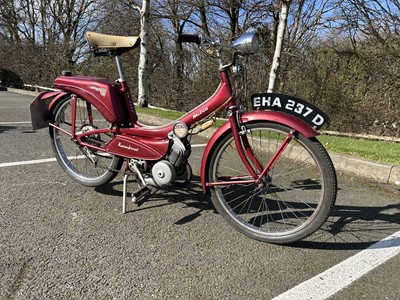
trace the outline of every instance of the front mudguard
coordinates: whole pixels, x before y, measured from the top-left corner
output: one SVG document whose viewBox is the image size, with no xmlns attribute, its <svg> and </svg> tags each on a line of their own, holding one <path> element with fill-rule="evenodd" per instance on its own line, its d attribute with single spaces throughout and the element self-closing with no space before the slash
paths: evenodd
<svg viewBox="0 0 400 300">
<path fill-rule="evenodd" d="M 30 105 L 30 109 L 31 121 L 33 130 L 37 130 L 43 128 L 48 127 L 49 114 L 54 106 L 60 99 L 69 94 L 70 93 L 62 91 L 58 91 L 50 92 L 44 91 L 39 94 L 32 102 Z"/>
<path fill-rule="evenodd" d="M 319 133 L 313 128 L 301 120 L 290 115 L 279 112 L 271 111 L 255 111 L 246 113 L 241 116 L 241 125 L 244 125 L 260 121 L 266 121 L 281 124 L 289 127 L 299 132 L 307 138 L 311 138 L 317 136 Z M 203 193 L 207 193 L 209 189 L 207 188 L 208 174 L 209 167 L 211 156 L 219 142 L 225 135 L 231 131 L 230 122 L 228 121 L 219 128 L 213 135 L 208 142 L 203 154 L 201 162 L 200 173 L 202 187 Z"/>
</svg>

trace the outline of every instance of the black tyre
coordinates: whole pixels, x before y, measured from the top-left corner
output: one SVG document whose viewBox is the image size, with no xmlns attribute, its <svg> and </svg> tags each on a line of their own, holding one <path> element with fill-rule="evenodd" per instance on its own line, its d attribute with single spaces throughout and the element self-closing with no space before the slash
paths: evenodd
<svg viewBox="0 0 400 300">
<path fill-rule="evenodd" d="M 303 239 L 316 231 L 323 225 L 330 213 L 336 199 L 337 184 L 335 171 L 330 158 L 323 146 L 314 138 L 308 139 L 297 132 L 273 167 L 263 179 L 264 186 L 239 182 L 252 178 L 239 157 L 231 132 L 219 141 L 211 158 L 209 168 L 209 182 L 217 182 L 233 180 L 236 184 L 216 185 L 211 188 L 212 202 L 219 213 L 235 228 L 242 233 L 252 238 L 266 242 L 282 244 L 294 242 Z M 263 168 L 265 167 L 289 133 L 291 129 L 282 125 L 266 122 L 247 124 L 247 137 L 254 153 Z"/>
<path fill-rule="evenodd" d="M 49 126 L 49 130 L 52 148 L 58 162 L 64 171 L 73 179 L 83 185 L 90 186 L 100 186 L 109 182 L 114 179 L 122 165 L 123 159 L 120 157 L 112 155 L 81 146 L 68 135 L 59 129 Z M 95 107 L 83 99 L 78 98 L 76 108 L 76 119 L 75 132 L 89 131 L 94 129 L 107 127 L 108 123 Z M 72 120 L 72 111 L 71 98 L 68 97 L 60 101 L 52 112 L 49 121 L 67 132 L 71 132 Z M 93 134 L 85 138 L 85 142 L 101 147 L 107 142 L 111 140 L 112 136 L 105 134 Z"/>
</svg>

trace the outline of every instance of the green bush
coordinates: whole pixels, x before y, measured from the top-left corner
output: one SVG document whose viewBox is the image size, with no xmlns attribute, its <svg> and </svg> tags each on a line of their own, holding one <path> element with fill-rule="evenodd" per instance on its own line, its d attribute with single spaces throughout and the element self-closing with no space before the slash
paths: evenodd
<svg viewBox="0 0 400 300">
<path fill-rule="evenodd" d="M 23 82 L 20 76 L 14 72 L 10 70 L 6 69 L 0 68 L 0 86 L 9 87 L 19 87 L 17 88 L 23 87 Z"/>
</svg>

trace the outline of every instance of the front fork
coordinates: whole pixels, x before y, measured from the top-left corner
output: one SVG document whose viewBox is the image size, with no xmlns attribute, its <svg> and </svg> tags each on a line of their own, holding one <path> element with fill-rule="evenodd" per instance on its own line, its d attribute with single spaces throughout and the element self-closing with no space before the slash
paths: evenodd
<svg viewBox="0 0 400 300">
<path fill-rule="evenodd" d="M 246 125 L 241 125 L 240 116 L 240 112 L 236 106 L 231 106 L 228 111 L 228 115 L 235 143 L 236 148 L 238 152 L 240 158 L 252 177 L 253 177 L 253 180 L 241 181 L 241 183 L 254 183 L 264 185 L 262 180 L 273 167 L 292 139 L 295 132 L 295 130 L 291 130 L 268 163 L 264 168 L 254 153 L 251 147 L 246 134 L 247 130 Z"/>
</svg>

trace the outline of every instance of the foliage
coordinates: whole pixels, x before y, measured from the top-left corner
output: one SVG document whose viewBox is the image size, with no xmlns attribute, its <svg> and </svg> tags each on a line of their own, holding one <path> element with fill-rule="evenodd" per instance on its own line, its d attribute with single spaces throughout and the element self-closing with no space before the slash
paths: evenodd
<svg viewBox="0 0 400 300">
<path fill-rule="evenodd" d="M 400 165 L 400 143 L 379 141 L 341 137 L 326 135 L 321 135 L 317 137 L 327 150 L 363 158 L 375 161 Z M 184 113 L 179 111 L 169 110 L 163 110 L 156 108 L 145 108 L 137 107 L 136 109 L 138 113 L 144 115 L 142 116 L 149 115 L 159 117 L 163 119 L 175 120 L 181 117 Z M 218 120 L 216 126 L 220 126 L 227 121 L 225 120 Z"/>
<path fill-rule="evenodd" d="M 399 32 L 400 4 L 396 1 L 329 0 L 291 1 L 287 30 L 278 79 L 277 92 L 294 95 L 314 103 L 330 115 L 328 129 L 340 131 L 400 136 L 400 80 L 400 36 Z M 227 43 L 251 27 L 258 27 L 263 45 L 259 54 L 245 60 L 248 70 L 246 74 L 247 90 L 246 101 L 253 92 L 267 91 L 269 73 L 276 37 L 281 0 L 272 1 L 250 0 L 216 1 L 194 0 L 152 0 L 151 4 L 148 71 L 149 81 L 149 104 L 184 111 L 191 109 L 211 95 L 218 85 L 218 65 L 210 55 L 196 46 L 179 45 L 176 41 L 177 34 L 199 32 L 204 35 L 220 36 Z M 0 7 L 0 67 L 16 74 L 25 83 L 51 86 L 53 80 L 64 69 L 72 70 L 73 74 L 102 76 L 116 79 L 118 75 L 111 58 L 95 58 L 89 54 L 83 33 L 88 30 L 117 35 L 139 35 L 140 14 L 131 6 L 141 5 L 141 1 L 129 0 L 81 0 L 71 1 L 5 0 Z M 139 51 L 132 51 L 124 55 L 123 62 L 133 96 L 137 93 Z"/>
<path fill-rule="evenodd" d="M 0 86 L 9 87 L 22 87 L 23 85 L 23 83 L 21 77 L 17 74 L 12 71 L 5 69 L 0 68 Z"/>
<path fill-rule="evenodd" d="M 286 75 L 287 82 L 286 86 L 289 94 L 296 94 L 320 106 L 331 117 L 330 128 L 339 131 L 366 133 L 382 135 L 400 136 L 400 121 L 399 117 L 400 103 L 397 97 L 399 93 L 399 61 L 389 52 L 372 41 L 365 38 L 360 44 L 360 49 L 356 50 L 343 41 L 328 40 L 316 47 L 298 54 L 301 59 L 299 65 L 292 61 L 291 69 Z M 296 80 L 301 75 L 302 81 Z"/>
</svg>

